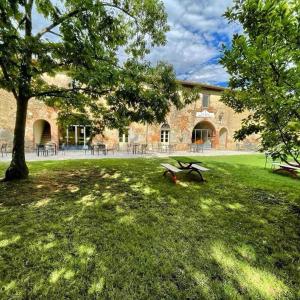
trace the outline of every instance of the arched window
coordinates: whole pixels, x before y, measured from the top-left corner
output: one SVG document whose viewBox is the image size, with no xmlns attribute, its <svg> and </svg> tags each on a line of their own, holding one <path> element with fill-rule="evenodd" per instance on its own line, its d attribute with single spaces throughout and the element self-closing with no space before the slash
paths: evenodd
<svg viewBox="0 0 300 300">
<path fill-rule="evenodd" d="M 170 126 L 166 123 L 161 126 L 161 143 L 165 144 L 169 144 L 170 140 Z"/>
</svg>

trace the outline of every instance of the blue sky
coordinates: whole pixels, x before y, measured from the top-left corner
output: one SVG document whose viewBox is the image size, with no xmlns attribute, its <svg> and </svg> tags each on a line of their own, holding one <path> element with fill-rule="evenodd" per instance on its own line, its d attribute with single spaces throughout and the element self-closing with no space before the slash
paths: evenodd
<svg viewBox="0 0 300 300">
<path fill-rule="evenodd" d="M 165 47 L 154 49 L 150 55 L 150 58 L 153 62 L 161 60 L 166 61 L 173 64 L 179 79 L 225 86 L 228 80 L 228 76 L 226 72 L 218 63 L 222 43 L 229 45 L 233 34 L 239 31 L 239 27 L 235 24 L 228 24 L 227 20 L 222 17 L 227 7 L 232 6 L 232 0 L 163 0 L 168 14 L 168 21 L 171 29 L 167 36 L 168 42 Z"/>
</svg>

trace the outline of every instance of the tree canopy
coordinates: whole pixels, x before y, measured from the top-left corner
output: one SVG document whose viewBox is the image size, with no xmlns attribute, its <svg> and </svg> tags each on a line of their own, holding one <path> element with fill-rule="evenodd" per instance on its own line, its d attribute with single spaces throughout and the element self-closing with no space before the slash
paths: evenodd
<svg viewBox="0 0 300 300">
<path fill-rule="evenodd" d="M 145 59 L 153 46 L 160 46 L 166 44 L 167 16 L 161 0 L 61 0 L 2 0 L 0 4 L 0 87 L 12 92 L 17 102 L 17 112 L 12 164 L 6 173 L 6 177 L 21 178 L 28 176 L 24 157 L 24 130 L 26 121 L 27 103 L 33 97 L 42 100 L 58 109 L 60 121 L 65 121 L 77 115 L 84 116 L 92 121 L 95 128 L 101 131 L 105 127 L 121 127 L 132 121 L 155 122 L 162 122 L 171 105 L 179 107 L 183 104 L 182 99 L 187 102 L 192 100 L 195 95 L 186 91 L 180 92 L 172 66 L 160 62 L 153 66 Z M 51 76 L 63 72 L 70 78 L 70 84 L 65 87 L 48 82 L 45 75 Z M 47 25 L 39 29 L 40 23 Z"/>
<path fill-rule="evenodd" d="M 242 1 L 236 0 L 233 6 L 226 11 L 225 16 L 230 22 L 238 22 L 242 27 L 243 33 L 235 34 L 230 47 L 223 46 L 223 55 L 221 62 L 230 75 L 229 88 L 223 95 L 222 100 L 237 112 L 250 111 L 249 117 L 244 120 L 241 129 L 235 133 L 235 138 L 241 140 L 253 133 L 261 134 L 261 150 L 271 152 L 273 158 L 280 158 L 287 161 L 290 156 L 299 164 L 300 144 L 300 2 L 296 0 L 248 0 Z"/>
</svg>

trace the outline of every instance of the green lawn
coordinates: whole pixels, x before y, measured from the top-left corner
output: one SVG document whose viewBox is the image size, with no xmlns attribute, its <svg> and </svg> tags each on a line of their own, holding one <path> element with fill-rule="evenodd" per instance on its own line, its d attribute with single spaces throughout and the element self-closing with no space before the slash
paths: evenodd
<svg viewBox="0 0 300 300">
<path fill-rule="evenodd" d="M 175 162 L 170 159 L 117 159 L 44 162 L 29 163 L 31 175 L 28 181 L 0 184 L 0 299 L 188 299 L 300 299 L 300 241 L 299 236 L 300 220 L 300 180 L 272 173 L 264 167 L 264 157 L 259 155 L 253 156 L 213 157 L 200 158 L 211 171 L 204 174 L 207 182 L 199 183 L 194 175 L 180 174 L 178 184 L 174 185 L 170 179 L 162 177 L 163 169 L 158 165 L 164 161 Z M 1 175 L 7 165 L 0 163 Z"/>
</svg>

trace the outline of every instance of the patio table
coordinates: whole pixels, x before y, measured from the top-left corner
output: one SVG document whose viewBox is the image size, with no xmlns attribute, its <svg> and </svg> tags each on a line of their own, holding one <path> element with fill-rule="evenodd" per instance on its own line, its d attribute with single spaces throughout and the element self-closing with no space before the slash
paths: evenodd
<svg viewBox="0 0 300 300">
<path fill-rule="evenodd" d="M 95 150 L 98 156 L 99 154 L 100 156 L 100 152 L 101 152 L 105 155 L 107 155 L 107 148 L 105 144 L 98 143 L 94 145 L 91 145 L 91 154 L 94 155 L 95 155 Z"/>
</svg>

